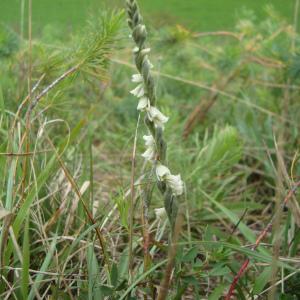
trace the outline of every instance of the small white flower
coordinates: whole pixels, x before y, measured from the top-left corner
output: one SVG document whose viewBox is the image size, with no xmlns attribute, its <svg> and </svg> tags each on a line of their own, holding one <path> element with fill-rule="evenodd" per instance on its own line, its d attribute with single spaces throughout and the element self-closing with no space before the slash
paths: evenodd
<svg viewBox="0 0 300 300">
<path fill-rule="evenodd" d="M 170 187 L 174 194 L 178 196 L 183 194 L 184 188 L 184 184 L 181 178 L 180 174 L 176 175 L 166 175 L 166 182 L 169 187 Z"/>
<path fill-rule="evenodd" d="M 170 171 L 166 166 L 162 165 L 158 165 L 156 168 L 156 175 L 159 181 L 163 181 L 169 186 L 173 193 L 173 194 L 178 196 L 183 194 L 184 188 L 184 184 L 182 180 L 180 175 L 172 175 Z"/>
<path fill-rule="evenodd" d="M 149 54 L 151 50 L 150 48 L 146 48 L 142 50 L 141 49 L 141 53 L 144 54 L 142 55 Z"/>
<path fill-rule="evenodd" d="M 141 111 L 145 111 L 150 107 L 150 103 L 149 98 L 145 97 L 141 97 L 143 98 L 140 98 L 137 108 L 137 110 Z"/>
<path fill-rule="evenodd" d="M 130 92 L 130 93 L 139 98 L 143 96 L 144 96 L 145 91 L 144 90 L 144 86 L 142 83 L 138 85 L 135 89 Z"/>
<path fill-rule="evenodd" d="M 165 219 L 167 218 L 167 214 L 165 208 L 156 208 L 155 210 L 154 208 L 155 214 L 157 219 Z"/>
<path fill-rule="evenodd" d="M 144 135 L 143 138 L 145 142 L 145 144 L 147 147 L 154 146 L 155 146 L 155 141 L 152 135 Z"/>
<path fill-rule="evenodd" d="M 142 78 L 141 74 L 135 74 L 133 75 L 132 76 L 132 82 L 136 83 L 140 83 L 143 82 L 143 76 Z"/>
<path fill-rule="evenodd" d="M 155 149 L 151 148 L 147 148 L 146 151 L 140 156 L 144 157 L 145 160 L 150 161 L 154 160 L 156 155 Z"/>
<path fill-rule="evenodd" d="M 165 166 L 160 164 L 158 166 L 157 164 L 156 171 L 156 175 L 159 181 L 164 181 L 167 175 L 171 175 L 171 174 L 170 170 Z"/>
<path fill-rule="evenodd" d="M 146 31 L 146 27 L 143 23 L 141 26 L 140 24 L 140 31 L 142 32 Z"/>
<path fill-rule="evenodd" d="M 149 69 L 153 69 L 155 67 L 153 65 L 150 61 L 148 57 L 148 56 L 147 54 L 144 58 L 143 63 L 144 66 L 148 66 Z"/>
<path fill-rule="evenodd" d="M 155 159 L 156 155 L 156 146 L 155 141 L 152 135 L 147 135 L 149 136 L 144 135 L 143 138 L 145 140 L 145 144 L 147 148 L 145 152 L 142 155 L 145 159 L 150 161 Z"/>
<path fill-rule="evenodd" d="M 165 123 L 170 119 L 163 114 L 155 107 L 151 106 L 148 111 L 148 117 L 150 121 L 154 122 L 155 126 L 158 127 L 164 127 L 164 123 Z"/>
</svg>

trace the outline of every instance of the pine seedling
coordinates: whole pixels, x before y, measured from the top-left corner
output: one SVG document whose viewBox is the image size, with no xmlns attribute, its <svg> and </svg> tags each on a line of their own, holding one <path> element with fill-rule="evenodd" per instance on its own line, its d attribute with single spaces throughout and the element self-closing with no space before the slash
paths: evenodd
<svg viewBox="0 0 300 300">
<path fill-rule="evenodd" d="M 85 74 L 97 76 L 102 78 L 106 76 L 111 54 L 115 43 L 118 39 L 118 33 L 121 21 L 123 17 L 123 13 L 112 13 L 110 14 L 103 14 L 100 18 L 90 22 L 85 29 L 85 35 L 83 39 L 79 41 L 75 40 L 76 45 L 69 49 L 63 49 L 63 51 L 59 51 L 42 65 L 42 70 L 45 75 L 49 75 L 53 71 L 62 69 L 66 70 L 50 84 L 45 87 L 32 101 L 30 108 L 32 111 L 41 99 L 60 83 L 69 77 L 80 72 Z"/>
<path fill-rule="evenodd" d="M 184 192 L 184 184 L 181 178 L 180 174 L 176 175 L 172 175 L 171 171 L 166 165 L 166 143 L 163 137 L 164 126 L 167 122 L 169 118 L 162 113 L 157 107 L 155 84 L 151 71 L 153 67 L 149 59 L 150 48 L 146 47 L 147 33 L 146 28 L 141 17 L 136 0 L 127 0 L 128 24 L 132 32 L 132 37 L 135 45 L 133 52 L 135 63 L 138 73 L 132 76 L 132 80 L 138 86 L 130 92 L 138 98 L 137 110 L 145 115 L 145 123 L 150 134 L 144 136 L 146 150 L 142 155 L 146 160 L 152 164 L 158 187 L 164 198 L 164 206 L 172 228 L 174 227 L 178 209 L 178 197 L 182 196 Z M 149 191 L 145 190 L 142 193 L 146 207 L 150 205 L 151 195 Z"/>
</svg>

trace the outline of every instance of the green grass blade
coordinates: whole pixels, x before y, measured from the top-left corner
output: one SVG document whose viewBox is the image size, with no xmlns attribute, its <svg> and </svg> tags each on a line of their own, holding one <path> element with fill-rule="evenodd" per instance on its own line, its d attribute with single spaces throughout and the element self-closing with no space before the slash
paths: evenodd
<svg viewBox="0 0 300 300">
<path fill-rule="evenodd" d="M 87 254 L 88 270 L 88 296 L 89 300 L 97 299 L 101 300 L 103 298 L 101 294 L 101 290 L 99 289 L 100 285 L 100 278 L 99 274 L 100 274 L 98 262 L 94 251 L 94 247 L 92 243 L 91 243 L 88 248 Z"/>
<path fill-rule="evenodd" d="M 222 211 L 233 224 L 237 224 L 239 222 L 238 228 L 245 238 L 252 244 L 254 244 L 256 240 L 256 236 L 252 231 L 252 230 L 247 227 L 244 223 L 238 221 L 240 221 L 239 217 L 234 213 L 228 209 L 222 204 L 214 199 L 209 195 L 202 190 L 200 191 L 215 205 Z M 259 251 L 264 254 L 270 256 L 269 252 L 266 250 L 260 247 L 258 247 L 258 251 Z"/>
<path fill-rule="evenodd" d="M 39 290 L 40 286 L 45 275 L 43 272 L 46 272 L 52 260 L 54 254 L 55 248 L 56 250 L 57 235 L 55 235 L 53 240 L 51 244 L 48 252 L 39 271 L 41 272 L 36 277 L 32 287 L 29 295 L 28 300 L 33 300 L 35 295 L 35 290 Z"/>
<path fill-rule="evenodd" d="M 23 258 L 22 273 L 22 279 L 21 286 L 23 298 L 24 300 L 28 299 L 29 279 L 29 275 L 30 255 L 29 236 L 29 217 L 27 216 L 24 229 L 23 248 L 22 254 Z"/>
<path fill-rule="evenodd" d="M 1 85 L 0 86 L 0 112 L 3 116 L 5 112 L 5 105 L 4 100 L 3 93 Z"/>
<path fill-rule="evenodd" d="M 167 263 L 168 260 L 166 259 L 162 261 L 155 265 L 146 272 L 141 276 L 134 281 L 128 288 L 120 298 L 119 300 L 122 300 L 126 298 L 128 294 L 132 291 L 133 288 L 146 278 L 157 269 L 163 265 Z"/>
</svg>

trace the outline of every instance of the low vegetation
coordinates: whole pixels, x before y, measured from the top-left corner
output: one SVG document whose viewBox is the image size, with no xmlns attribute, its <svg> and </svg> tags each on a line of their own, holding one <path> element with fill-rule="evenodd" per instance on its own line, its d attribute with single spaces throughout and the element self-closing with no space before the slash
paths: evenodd
<svg viewBox="0 0 300 300">
<path fill-rule="evenodd" d="M 269 7 L 267 18 L 258 22 L 254 14 L 247 12 L 240 16 L 234 30 L 223 32 L 195 32 L 181 25 L 153 28 L 142 17 L 135 0 L 128 0 L 127 11 L 97 14 L 76 34 L 62 39 L 50 31 L 38 39 L 34 37 L 25 38 L 6 26 L 0 27 L 0 165 L 1 169 L 0 246 L 1 274 L 0 299 L 269 299 L 296 299 L 300 297 L 299 274 L 300 212 L 298 190 L 300 186 L 299 143 L 299 35 L 294 27 Z"/>
<path fill-rule="evenodd" d="M 182 24 L 197 31 L 228 30 L 233 28 L 236 20 L 240 19 L 239 14 L 245 10 L 250 10 L 254 12 L 257 20 L 263 20 L 266 16 L 265 8 L 271 5 L 289 22 L 293 21 L 294 1 L 268 0 L 261 0 L 257 1 L 249 0 L 238 1 L 234 0 L 229 0 L 223 1 L 217 0 L 213 1 L 207 0 L 170 0 L 164 3 L 160 0 L 139 0 L 140 7 L 143 11 L 143 15 L 147 22 L 152 24 L 159 28 L 162 24 L 166 25 L 175 24 Z M 121 8 L 125 7 L 123 0 L 83 0 L 61 1 L 44 0 L 33 2 L 32 9 L 33 18 L 32 19 L 33 32 L 37 35 L 50 35 L 63 37 L 66 33 L 74 33 L 74 31 L 83 27 L 90 13 L 99 10 L 105 10 L 105 6 L 113 9 L 117 7 Z M 3 0 L 1 4 L 0 16 L 2 21 L 17 29 L 22 33 L 22 24 L 25 25 L 24 32 L 27 28 L 27 19 L 28 1 L 24 0 Z"/>
</svg>

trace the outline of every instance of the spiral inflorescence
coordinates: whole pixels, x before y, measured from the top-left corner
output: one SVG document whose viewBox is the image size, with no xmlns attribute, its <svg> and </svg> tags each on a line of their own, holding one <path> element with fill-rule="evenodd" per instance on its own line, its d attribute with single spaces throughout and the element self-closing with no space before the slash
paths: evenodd
<svg viewBox="0 0 300 300">
<path fill-rule="evenodd" d="M 146 149 L 142 156 L 154 165 L 159 190 L 164 196 L 164 206 L 171 223 L 174 223 L 177 212 L 177 203 L 176 198 L 182 195 L 184 191 L 184 185 L 180 175 L 172 175 L 169 169 L 165 166 L 166 162 L 166 144 L 163 137 L 164 124 L 170 119 L 164 115 L 156 106 L 156 97 L 155 82 L 151 72 L 153 66 L 149 59 L 150 48 L 146 47 L 147 36 L 148 34 L 138 7 L 136 0 L 127 0 L 128 24 L 132 32 L 131 36 L 134 41 L 136 46 L 134 47 L 133 52 L 135 63 L 138 73 L 132 76 L 132 81 L 138 85 L 131 93 L 136 96 L 139 100 L 137 108 L 140 111 L 145 113 L 145 123 L 149 130 L 149 135 L 144 137 Z"/>
</svg>

